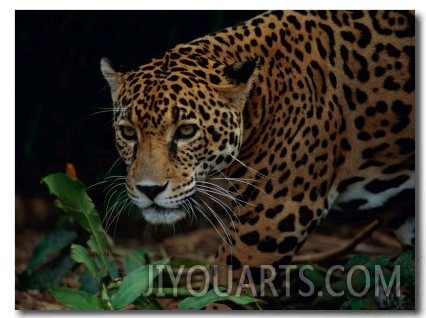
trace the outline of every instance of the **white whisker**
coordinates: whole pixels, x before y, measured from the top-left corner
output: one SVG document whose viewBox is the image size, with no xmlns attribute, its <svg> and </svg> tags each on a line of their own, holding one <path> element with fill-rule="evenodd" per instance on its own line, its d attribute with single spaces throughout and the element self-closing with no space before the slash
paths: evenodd
<svg viewBox="0 0 426 318">
<path fill-rule="evenodd" d="M 250 171 L 254 173 L 255 175 L 269 179 L 271 179 L 271 178 L 257 171 L 241 161 L 237 158 L 231 154 L 229 154 L 233 159 L 241 165 L 248 169 Z"/>
<path fill-rule="evenodd" d="M 110 209 L 107 210 L 107 212 L 106 216 L 104 220 L 105 224 L 105 230 L 108 231 L 112 224 L 116 223 L 116 227 L 117 226 L 117 222 L 120 216 L 128 205 L 127 198 L 126 190 L 124 188 L 117 196 L 116 202 L 112 205 Z"/>
<path fill-rule="evenodd" d="M 252 206 L 256 206 L 256 205 L 244 200 L 236 198 L 229 193 L 229 192 L 218 185 L 213 183 L 202 181 L 197 181 L 197 188 L 200 188 L 208 192 L 217 194 L 228 198 L 237 204 L 241 206 L 243 205 L 241 204 Z M 198 182 L 204 183 L 208 185 L 206 185 L 198 184 Z M 216 189 L 212 189 L 212 186 L 216 187 L 214 188 Z M 209 185 L 211 186 L 206 186 Z"/>
<path fill-rule="evenodd" d="M 197 191 L 205 195 L 211 200 L 215 202 L 217 204 L 224 210 L 230 221 L 235 232 L 236 227 L 235 224 L 234 219 L 235 217 L 238 221 L 241 226 L 241 224 L 239 218 L 234 215 L 233 209 L 232 209 L 220 200 L 214 196 L 206 192 L 202 191 Z"/>
<path fill-rule="evenodd" d="M 215 225 L 202 210 L 199 203 L 195 199 L 191 198 L 190 197 L 191 201 L 195 204 L 195 207 L 204 217 L 213 227 L 220 237 L 224 242 L 224 243 L 228 244 L 232 243 L 232 240 L 230 236 L 227 231 L 226 227 L 223 222 L 211 208 L 207 205 L 205 203 L 202 199 L 200 199 L 203 203 L 205 207 L 209 209 L 214 217 L 219 223 L 224 232 L 225 237 L 222 235 Z"/>
<path fill-rule="evenodd" d="M 87 190 L 100 185 L 103 184 L 107 183 L 107 180 L 104 180 L 93 184 L 86 187 L 86 191 Z"/>
<path fill-rule="evenodd" d="M 211 179 L 218 180 L 226 180 L 235 188 L 231 181 L 235 182 L 239 182 L 253 187 L 264 193 L 265 193 L 262 189 L 254 185 L 248 181 L 245 180 L 249 180 L 255 182 L 259 182 L 259 180 L 249 179 L 231 178 L 224 177 L 222 178 L 213 178 Z"/>
<path fill-rule="evenodd" d="M 107 175 L 111 175 L 110 174 L 114 168 L 118 163 L 122 162 L 122 158 L 120 157 L 118 157 L 114 162 L 110 168 L 107 173 Z M 123 175 L 122 178 L 125 178 Z"/>
</svg>

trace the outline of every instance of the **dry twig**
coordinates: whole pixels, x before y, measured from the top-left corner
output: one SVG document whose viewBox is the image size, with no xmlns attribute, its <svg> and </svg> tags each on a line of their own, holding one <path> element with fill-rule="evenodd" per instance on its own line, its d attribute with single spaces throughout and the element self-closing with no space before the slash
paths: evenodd
<svg viewBox="0 0 426 318">
<path fill-rule="evenodd" d="M 356 244 L 357 245 L 366 238 L 377 228 L 379 224 L 379 220 L 375 220 L 368 225 L 349 242 L 335 249 L 325 252 L 303 255 L 297 255 L 293 257 L 292 262 L 293 263 L 318 262 L 337 257 L 355 248 Z"/>
</svg>

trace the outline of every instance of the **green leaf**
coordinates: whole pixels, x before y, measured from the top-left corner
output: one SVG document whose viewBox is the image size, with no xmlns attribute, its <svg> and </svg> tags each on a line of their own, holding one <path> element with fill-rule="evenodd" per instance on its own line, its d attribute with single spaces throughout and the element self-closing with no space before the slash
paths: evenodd
<svg viewBox="0 0 426 318">
<path fill-rule="evenodd" d="M 368 281 L 369 283 L 368 287 L 372 287 L 375 283 L 374 276 L 375 278 L 376 265 L 383 269 L 390 264 L 389 258 L 385 257 L 381 257 L 374 259 L 370 259 L 365 263 L 361 266 L 364 266 L 363 270 L 356 270 L 352 276 L 353 286 L 356 291 L 358 287 L 361 291 L 367 284 Z M 366 269 L 368 273 L 363 272 Z"/>
<path fill-rule="evenodd" d="M 350 304 L 348 299 L 347 301 L 343 302 L 340 306 L 340 310 L 349 310 L 351 309 Z"/>
<path fill-rule="evenodd" d="M 348 260 L 344 267 L 346 272 L 347 271 L 349 270 L 353 267 L 357 265 L 362 265 L 369 261 L 370 259 L 370 258 L 364 255 L 360 254 L 358 255 L 357 255 Z"/>
<path fill-rule="evenodd" d="M 92 294 L 95 294 L 99 292 L 99 286 L 96 280 L 89 273 L 86 267 L 85 269 L 81 274 L 79 277 L 79 283 L 81 287 L 79 288 L 82 290 L 88 292 Z"/>
<path fill-rule="evenodd" d="M 144 265 L 146 265 L 146 261 L 147 251 L 143 249 L 134 249 L 124 256 L 124 267 L 125 273 L 129 274 L 129 273 L 138 268 Z"/>
<path fill-rule="evenodd" d="M 383 256 L 375 259 L 371 259 L 368 263 L 365 264 L 368 269 L 374 274 L 375 268 L 375 266 L 379 266 L 383 268 L 389 265 L 390 261 L 388 257 Z"/>
<path fill-rule="evenodd" d="M 395 265 L 400 265 L 401 284 L 408 288 L 410 292 L 415 293 L 415 280 L 416 276 L 415 259 L 415 255 L 414 250 L 409 250 L 398 257 L 396 261 L 395 260 Z"/>
<path fill-rule="evenodd" d="M 94 229 L 90 238 L 87 242 L 87 243 L 91 250 L 97 254 L 99 258 L 101 266 L 101 268 L 105 273 L 109 273 L 108 268 L 107 247 L 106 238 L 103 232 Z"/>
<path fill-rule="evenodd" d="M 144 266 L 136 269 L 124 278 L 117 292 L 111 298 L 111 302 L 112 306 L 116 309 L 122 308 L 130 304 L 138 298 L 143 292 L 147 291 L 150 285 L 158 275 L 165 267 L 158 268 L 157 265 L 165 265 L 170 261 L 166 259 L 167 260 L 160 260 L 149 265 Z"/>
<path fill-rule="evenodd" d="M 304 274 L 307 279 L 312 282 L 316 289 L 319 288 L 323 287 L 325 283 L 325 274 L 321 272 L 314 268 L 314 270 L 310 270 L 304 271 Z"/>
<path fill-rule="evenodd" d="M 317 294 L 322 296 L 320 296 L 316 297 L 312 303 L 312 306 L 316 306 L 320 304 L 329 303 L 334 302 L 340 300 L 338 299 L 346 298 L 345 293 L 347 289 L 347 285 L 346 276 L 343 278 L 339 279 L 327 286 L 327 285 L 322 288 L 321 293 Z M 343 290 L 343 295 L 342 293 Z"/>
<path fill-rule="evenodd" d="M 372 272 L 370 268 L 363 266 L 365 265 L 360 265 L 362 266 L 358 268 L 353 271 L 351 275 L 351 284 L 354 290 L 358 292 L 362 291 L 367 286 L 367 282 L 369 282 L 368 287 L 369 288 L 374 285 L 375 281 L 374 280 L 374 271 Z M 347 277 L 349 280 L 349 275 Z M 365 271 L 366 269 L 367 273 Z"/>
<path fill-rule="evenodd" d="M 82 263 L 86 268 L 92 277 L 96 280 L 98 280 L 99 276 L 99 274 L 98 276 L 99 271 L 90 255 L 89 255 L 87 251 L 83 246 L 75 244 L 72 244 L 71 249 L 71 255 L 74 260 L 78 263 Z"/>
<path fill-rule="evenodd" d="M 108 269 L 110 274 L 110 277 L 114 279 L 119 277 L 117 265 L 115 261 L 113 259 L 109 259 L 107 265 L 108 265 Z"/>
<path fill-rule="evenodd" d="M 362 302 L 361 298 L 357 297 L 353 297 L 348 300 L 350 309 L 355 310 L 360 310 L 361 308 Z"/>
<path fill-rule="evenodd" d="M 67 307 L 71 309 L 78 310 L 105 310 L 104 306 L 101 300 L 97 297 L 93 295 L 83 291 L 74 290 L 66 288 L 58 287 L 51 287 L 50 291 L 55 298 L 61 303 Z"/>
<path fill-rule="evenodd" d="M 41 291 L 45 291 L 49 285 L 58 286 L 62 280 L 71 270 L 76 264 L 69 254 L 64 254 L 60 255 L 51 261 L 42 265 L 35 270 L 26 278 L 24 274 L 21 278 L 20 276 L 20 281 L 26 289 L 37 289 Z"/>
<path fill-rule="evenodd" d="M 217 295 L 217 291 L 213 289 L 213 290 L 208 291 L 205 295 L 201 296 L 188 297 L 181 301 L 179 305 L 179 310 L 199 310 L 205 307 L 210 304 L 220 302 L 227 301 L 231 301 L 235 303 L 240 305 L 244 305 L 255 302 L 260 301 L 253 297 L 245 295 L 241 295 L 237 296 L 233 295 L 225 296 L 221 295 Z M 225 290 L 222 288 L 218 290 L 222 292 Z"/>
<path fill-rule="evenodd" d="M 340 305 L 340 310 L 363 310 L 372 309 L 370 308 L 364 308 L 363 303 L 363 299 L 359 297 L 352 297 Z"/>
<path fill-rule="evenodd" d="M 414 250 L 408 250 L 399 256 L 395 262 L 396 265 L 403 265 L 414 266 L 415 264 L 415 254 Z"/>
<path fill-rule="evenodd" d="M 94 209 L 94 205 L 92 201 L 85 191 L 85 187 L 83 183 L 79 180 L 73 179 L 64 173 L 56 173 L 48 176 L 42 179 L 42 183 L 46 185 L 49 189 L 50 193 L 55 195 L 62 202 L 61 207 L 65 209 L 73 211 L 84 212 L 88 214 Z"/>
<path fill-rule="evenodd" d="M 135 306 L 142 310 L 164 310 L 164 309 L 160 303 L 153 297 L 139 297 L 134 303 Z"/>
<path fill-rule="evenodd" d="M 52 174 L 42 179 L 42 183 L 48 187 L 51 194 L 53 194 L 58 198 L 57 202 L 57 206 L 64 210 L 65 212 L 70 214 L 83 228 L 89 232 L 92 236 L 88 243 L 90 247 L 98 256 L 100 260 L 102 270 L 107 273 L 108 272 L 107 257 L 107 246 L 105 234 L 101 226 L 101 222 L 98 214 L 92 201 L 86 192 L 84 184 L 80 181 L 74 179 L 63 173 L 55 173 L 57 174 Z"/>
<path fill-rule="evenodd" d="M 40 242 L 34 249 L 29 262 L 24 271 L 29 271 L 33 269 L 49 256 L 54 253 L 58 252 L 64 248 L 69 245 L 77 239 L 77 235 L 75 231 L 67 229 L 57 229 L 45 235 L 43 239 Z"/>
</svg>

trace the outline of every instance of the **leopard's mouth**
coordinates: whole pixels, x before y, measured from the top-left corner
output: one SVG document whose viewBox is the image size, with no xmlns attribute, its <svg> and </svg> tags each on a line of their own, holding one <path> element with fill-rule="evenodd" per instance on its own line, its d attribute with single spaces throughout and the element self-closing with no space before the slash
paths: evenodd
<svg viewBox="0 0 426 318">
<path fill-rule="evenodd" d="M 181 207 L 173 208 L 168 208 L 160 206 L 156 204 L 154 204 L 146 208 L 142 209 L 142 215 L 146 221 L 152 224 L 173 224 L 182 219 L 186 217 L 186 213 Z"/>
</svg>

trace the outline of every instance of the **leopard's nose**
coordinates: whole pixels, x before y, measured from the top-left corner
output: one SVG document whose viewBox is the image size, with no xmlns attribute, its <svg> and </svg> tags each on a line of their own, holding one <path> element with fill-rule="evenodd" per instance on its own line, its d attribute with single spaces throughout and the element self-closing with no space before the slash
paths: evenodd
<svg viewBox="0 0 426 318">
<path fill-rule="evenodd" d="M 165 190 L 168 184 L 168 180 L 164 185 L 142 185 L 140 184 L 136 185 L 137 190 L 146 196 L 153 202 L 157 195 L 158 195 Z"/>
</svg>

